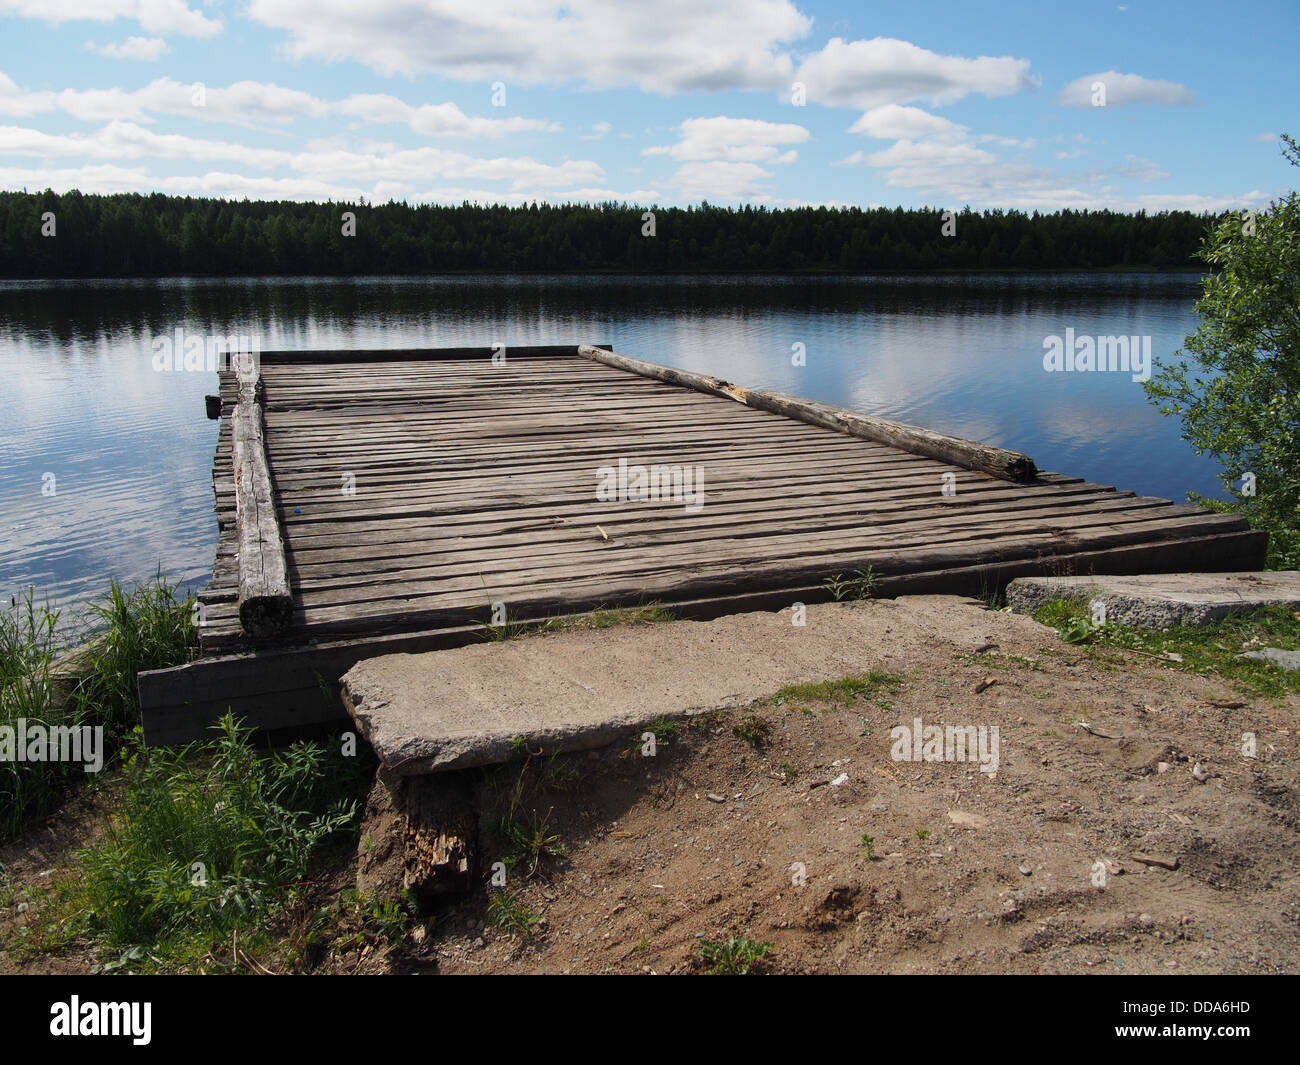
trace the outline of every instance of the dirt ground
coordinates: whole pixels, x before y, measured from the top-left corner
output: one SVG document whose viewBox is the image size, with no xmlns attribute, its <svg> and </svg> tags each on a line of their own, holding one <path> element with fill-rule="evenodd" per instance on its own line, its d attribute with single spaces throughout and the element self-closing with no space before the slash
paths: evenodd
<svg viewBox="0 0 1300 1065">
<path fill-rule="evenodd" d="M 439 908 L 395 946 L 345 937 L 310 963 L 313 971 L 460 973 L 674 973 L 702 971 L 701 944 L 738 935 L 772 947 L 753 972 L 1164 973 L 1300 972 L 1300 789 L 1297 778 L 1300 696 L 1266 700 L 1243 695 L 1222 678 L 1196 676 L 1128 650 L 1073 646 L 1031 620 L 944 596 L 846 603 L 873 619 L 859 669 L 897 676 L 857 695 L 793 696 L 717 712 L 665 739 L 648 758 L 634 736 L 627 745 L 565 757 L 526 790 L 518 811 L 524 821 L 544 821 L 563 852 L 531 870 L 512 865 L 503 890 L 484 883 L 468 898 Z M 891 728 L 923 724 L 998 729 L 997 772 L 983 772 L 976 761 L 900 761 Z M 38 883 L 80 842 L 54 825 L 22 852 L 4 856 L 12 881 Z M 86 972 L 94 960 L 76 950 L 51 958 L 0 959 L 0 972 Z M 535 922 L 527 934 L 497 926 L 488 899 L 503 891 Z M 505 767 L 475 778 L 486 811 L 518 775 Z M 502 848 L 485 813 L 481 850 L 485 877 Z M 754 716 L 770 726 L 756 746 L 733 729 Z M 354 881 L 355 867 L 344 862 L 323 890 L 327 896 Z M 22 920 L 9 905 L 0 933 Z M 1254 736 L 1254 758 L 1243 753 L 1246 733 Z"/>
<path fill-rule="evenodd" d="M 1247 700 L 1219 678 L 1193 676 L 1131 651 L 1075 648 L 1033 621 L 950 599 L 917 597 L 854 604 L 879 616 L 881 643 L 864 649 L 863 667 L 898 675 L 897 689 L 826 702 L 799 698 L 725 714 L 643 758 L 639 748 L 574 757 L 581 776 L 574 789 L 531 796 L 565 845 L 552 871 L 508 880 L 506 889 L 543 922 L 531 935 L 513 937 L 485 922 L 484 898 L 444 913 L 413 955 L 440 972 L 698 972 L 701 942 L 738 935 L 773 946 L 757 972 L 1170 973 L 1259 973 L 1300 971 L 1300 792 L 1297 788 L 1297 700 Z M 998 727 L 1000 751 L 995 774 L 971 762 L 893 760 L 891 727 L 922 723 Z M 771 722 L 770 740 L 760 749 L 732 732 L 748 712 Z M 1255 736 L 1255 758 L 1242 755 L 1245 733 Z"/>
</svg>

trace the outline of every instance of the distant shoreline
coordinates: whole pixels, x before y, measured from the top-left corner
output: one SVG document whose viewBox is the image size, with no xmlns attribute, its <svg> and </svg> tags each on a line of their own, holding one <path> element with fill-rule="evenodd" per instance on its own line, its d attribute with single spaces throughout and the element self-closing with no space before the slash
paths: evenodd
<svg viewBox="0 0 1300 1065">
<path fill-rule="evenodd" d="M 1129 266 L 1034 268 L 1023 267 L 946 269 L 928 271 L 912 270 L 888 270 L 843 272 L 808 270 L 797 271 L 787 270 L 719 269 L 700 272 L 653 272 L 637 273 L 620 270 L 595 270 L 564 272 L 474 269 L 387 273 L 376 272 L 304 274 L 178 273 L 68 276 L 62 275 L 30 276 L 0 276 L 0 284 L 15 282 L 46 284 L 91 282 L 208 281 L 312 282 L 372 280 L 427 280 L 477 277 L 566 280 L 588 278 L 665 281 L 702 281 L 715 278 L 733 280 L 830 280 L 847 282 L 857 279 L 892 278 L 959 278 L 967 276 L 1066 276 L 1076 274 L 1121 276 L 1147 274 L 1205 276 L 1208 272 L 1205 268 L 1192 265 L 1175 266 L 1127 265 Z"/>
<path fill-rule="evenodd" d="M 112 277 L 523 274 L 631 275 L 770 274 L 833 276 L 869 274 L 1082 270 L 1157 270 L 1193 267 L 1213 216 L 1177 211 L 1157 214 L 1066 210 L 1050 213 L 949 208 L 723 208 L 704 203 L 685 207 L 645 207 L 623 203 L 505 206 L 232 201 L 135 194 L 94 195 L 0 192 L 0 278 Z"/>
</svg>

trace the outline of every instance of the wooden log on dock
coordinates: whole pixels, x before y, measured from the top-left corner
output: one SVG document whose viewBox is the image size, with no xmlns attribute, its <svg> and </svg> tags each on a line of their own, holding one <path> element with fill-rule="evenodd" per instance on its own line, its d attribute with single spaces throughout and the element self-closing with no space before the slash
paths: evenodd
<svg viewBox="0 0 1300 1065">
<path fill-rule="evenodd" d="M 283 540 L 274 502 L 264 436 L 261 381 L 255 357 L 239 360 L 239 401 L 232 414 L 232 455 L 235 487 L 239 583 L 238 599 L 240 624 L 251 637 L 281 634 L 289 625 L 293 607 Z"/>
<path fill-rule="evenodd" d="M 791 417 L 804 422 L 885 444 L 912 453 L 988 474 L 1016 483 L 1031 482 L 1037 475 L 1036 465 L 1027 455 L 906 424 L 776 392 L 750 391 L 747 401 L 750 406 Z"/>
<path fill-rule="evenodd" d="M 688 387 L 705 393 L 746 403 L 751 391 L 721 379 L 687 370 L 662 365 L 622 355 L 606 349 L 589 345 L 582 345 L 578 347 L 579 355 L 603 364 L 671 384 Z"/>
<path fill-rule="evenodd" d="M 910 425 L 778 392 L 743 388 L 711 376 L 652 363 L 583 344 L 577 349 L 580 355 L 591 360 L 668 383 L 686 386 L 709 394 L 734 399 L 751 407 L 783 415 L 810 424 L 881 443 L 912 453 L 988 474 L 1016 483 L 1032 481 L 1038 474 L 1033 460 L 1023 454 Z"/>
</svg>

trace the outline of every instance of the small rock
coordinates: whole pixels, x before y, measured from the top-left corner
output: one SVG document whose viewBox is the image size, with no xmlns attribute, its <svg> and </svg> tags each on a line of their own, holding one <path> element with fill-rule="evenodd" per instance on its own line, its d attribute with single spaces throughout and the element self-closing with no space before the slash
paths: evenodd
<svg viewBox="0 0 1300 1065">
<path fill-rule="evenodd" d="M 1170 857 L 1137 853 L 1133 855 L 1133 859 L 1149 866 L 1155 866 L 1170 870 L 1176 870 L 1179 866 L 1179 859 L 1176 857 Z"/>
<path fill-rule="evenodd" d="M 848 773 L 842 773 L 830 782 L 831 786 L 838 787 L 848 782 L 849 778 Z"/>
<path fill-rule="evenodd" d="M 1271 663 L 1280 668 L 1291 671 L 1300 670 L 1300 652 L 1284 650 L 1277 648 L 1267 647 L 1260 650 L 1247 652 L 1236 657 Z"/>
<path fill-rule="evenodd" d="M 715 803 L 724 803 L 726 800 L 724 796 L 709 792 L 707 795 L 708 800 Z"/>
<path fill-rule="evenodd" d="M 1031 868 L 1025 865 L 1021 865 L 1018 867 L 1021 874 L 1025 876 L 1031 876 L 1033 872 Z"/>
<path fill-rule="evenodd" d="M 1157 768 L 1158 773 L 1163 774 L 1169 772 L 1172 768 L 1172 764 L 1167 762 L 1162 761 L 1158 763 Z"/>
<path fill-rule="evenodd" d="M 965 811 L 951 810 L 946 814 L 952 823 L 960 827 L 975 829 L 988 827 L 989 823 L 988 819 L 981 815 Z"/>
</svg>

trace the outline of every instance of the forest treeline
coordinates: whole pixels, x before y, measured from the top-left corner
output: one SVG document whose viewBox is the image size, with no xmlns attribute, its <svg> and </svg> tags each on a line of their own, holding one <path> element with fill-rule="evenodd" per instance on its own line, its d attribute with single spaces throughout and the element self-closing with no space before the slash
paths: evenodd
<svg viewBox="0 0 1300 1065">
<path fill-rule="evenodd" d="M 940 209 L 716 207 L 654 208 L 652 236 L 642 207 L 610 203 L 598 205 L 459 206 L 242 201 L 138 194 L 0 192 L 0 278 L 119 277 L 186 275 L 380 275 L 458 272 L 549 273 L 586 272 L 667 273 L 758 272 L 842 273 L 951 270 L 1159 268 L 1191 268 L 1209 217 L 1182 211 L 1153 214 L 1068 210 L 1052 213 L 965 210 L 946 217 Z"/>
</svg>

